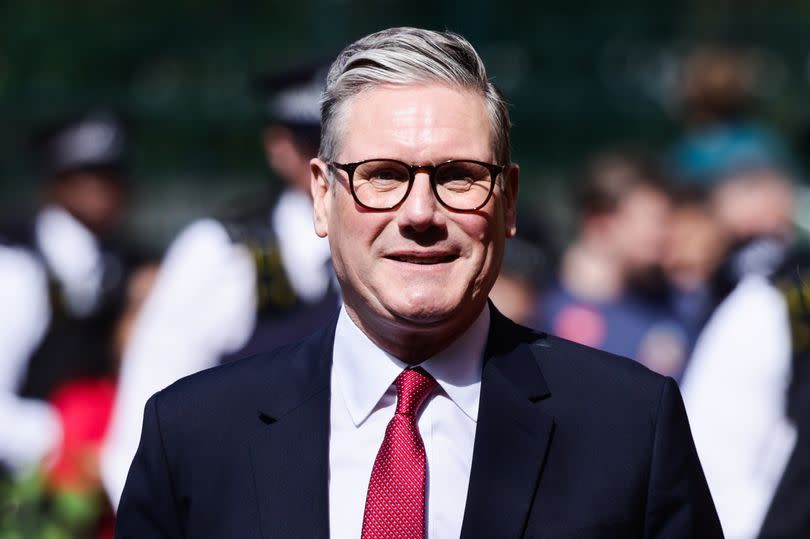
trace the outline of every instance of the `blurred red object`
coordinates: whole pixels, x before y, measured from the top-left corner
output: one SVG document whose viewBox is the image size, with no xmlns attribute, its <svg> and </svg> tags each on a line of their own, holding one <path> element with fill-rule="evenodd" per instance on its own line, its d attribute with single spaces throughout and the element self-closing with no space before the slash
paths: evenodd
<svg viewBox="0 0 810 539">
<path fill-rule="evenodd" d="M 115 385 L 112 381 L 104 379 L 82 379 L 69 382 L 59 388 L 53 395 L 51 402 L 57 411 L 61 421 L 63 437 L 54 457 L 54 462 L 47 473 L 50 485 L 59 490 L 68 490 L 76 492 L 85 492 L 98 489 L 100 485 L 98 457 L 101 443 L 106 435 L 115 395 Z"/>
</svg>

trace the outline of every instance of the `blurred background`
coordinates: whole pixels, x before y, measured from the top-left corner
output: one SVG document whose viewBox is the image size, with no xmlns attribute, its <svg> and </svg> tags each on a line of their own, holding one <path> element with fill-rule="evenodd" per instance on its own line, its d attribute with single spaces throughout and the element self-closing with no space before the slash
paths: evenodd
<svg viewBox="0 0 810 539">
<path fill-rule="evenodd" d="M 810 19 L 810 6 L 798 0 L 777 2 L 716 0 L 657 2 L 655 6 L 640 0 L 621 0 L 613 3 L 540 1 L 496 3 L 471 0 L 461 8 L 456 3 L 339 0 L 315 2 L 248 1 L 233 3 L 203 0 L 171 2 L 9 0 L 0 5 L 0 191 L 6 209 L 32 202 L 35 180 L 24 150 L 28 135 L 37 124 L 83 107 L 107 104 L 123 108 L 134 121 L 132 161 L 138 190 L 131 225 L 139 237 L 158 248 L 165 244 L 180 224 L 231 196 L 265 186 L 269 179 L 254 135 L 261 124 L 261 106 L 246 91 L 250 75 L 320 56 L 329 56 L 357 37 L 392 25 L 416 25 L 459 32 L 478 47 L 493 77 L 513 104 L 515 159 L 524 168 L 523 201 L 557 220 L 567 218 L 557 198 L 573 167 L 591 152 L 621 140 L 660 149 L 673 141 L 683 128 L 678 82 L 686 54 L 697 45 L 718 44 L 733 46 L 747 57 L 757 75 L 750 89 L 754 110 L 794 142 L 804 128 L 810 110 L 806 98 L 810 77 L 810 54 L 805 37 Z"/>
<path fill-rule="evenodd" d="M 510 104 L 514 161 L 522 165 L 517 239 L 508 242 L 502 274 L 491 296 L 500 310 L 527 325 L 634 359 L 680 383 L 696 442 L 727 538 L 810 537 L 810 342 L 810 198 L 807 187 L 810 153 L 810 4 L 799 0 L 714 0 L 581 2 L 468 0 L 465 4 L 391 0 L 247 1 L 5 0 L 0 12 L 0 538 L 110 537 L 119 494 L 139 436 L 142 406 L 148 395 L 186 374 L 287 341 L 332 317 L 339 303 L 326 245 L 312 234 L 307 162 L 318 146 L 317 92 L 322 84 L 322 66 L 351 41 L 382 28 L 407 25 L 459 32 L 473 43 Z"/>
</svg>

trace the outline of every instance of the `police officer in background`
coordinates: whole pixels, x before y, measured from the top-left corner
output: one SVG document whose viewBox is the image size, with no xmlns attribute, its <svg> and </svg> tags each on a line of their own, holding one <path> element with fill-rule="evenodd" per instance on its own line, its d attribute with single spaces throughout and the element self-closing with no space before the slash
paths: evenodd
<svg viewBox="0 0 810 539">
<path fill-rule="evenodd" d="M 72 381 L 82 379 L 109 379 L 115 376 L 116 362 L 111 344 L 114 328 L 122 308 L 128 276 L 140 258 L 132 247 L 120 238 L 118 229 L 127 205 L 129 186 L 125 157 L 127 132 L 121 118 L 109 111 L 94 111 L 43 127 L 33 138 L 32 151 L 43 180 L 43 203 L 37 213 L 0 226 L 0 297 L 3 303 L 0 339 L 0 460 L 10 470 L 23 470 L 54 449 L 61 435 L 58 418 L 47 402 L 59 388 Z"/>
<path fill-rule="evenodd" d="M 318 329 L 322 323 L 336 313 L 339 299 L 333 278 L 328 244 L 309 230 L 312 219 L 312 204 L 310 190 L 309 161 L 317 153 L 320 142 L 320 116 L 319 99 L 324 86 L 328 62 L 317 62 L 256 78 L 252 84 L 254 92 L 263 101 L 266 124 L 262 137 L 264 152 L 269 166 L 283 182 L 281 192 L 268 204 L 260 205 L 257 211 L 244 210 L 251 205 L 237 204 L 238 214 L 224 215 L 221 220 L 234 241 L 248 247 L 252 255 L 257 274 L 257 325 L 248 343 L 224 360 L 238 358 L 299 339 Z"/>
<path fill-rule="evenodd" d="M 263 100 L 268 119 L 261 138 L 269 166 L 284 183 L 279 196 L 253 210 L 216 219 L 204 218 L 186 227 L 169 247 L 153 288 L 133 326 L 130 342 L 124 354 L 118 394 L 109 435 L 102 453 L 102 478 L 113 505 L 117 505 L 132 458 L 137 448 L 144 404 L 151 394 L 184 376 L 227 360 L 291 342 L 307 335 L 337 313 L 339 301 L 332 275 L 328 242 L 312 230 L 312 204 L 309 192 L 309 161 L 317 152 L 320 139 L 319 98 L 325 82 L 326 64 L 314 64 L 253 80 L 253 88 Z"/>
</svg>

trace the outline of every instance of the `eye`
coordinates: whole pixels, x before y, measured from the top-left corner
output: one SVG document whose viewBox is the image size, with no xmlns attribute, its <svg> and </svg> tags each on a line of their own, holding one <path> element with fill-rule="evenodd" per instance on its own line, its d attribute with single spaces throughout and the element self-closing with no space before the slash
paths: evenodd
<svg viewBox="0 0 810 539">
<path fill-rule="evenodd" d="M 375 170 L 370 173 L 369 178 L 370 180 L 383 183 L 389 181 L 407 181 L 407 173 L 403 174 L 403 170 L 390 167 L 388 168 L 380 168 Z"/>
<path fill-rule="evenodd" d="M 441 169 L 437 179 L 442 182 L 463 181 L 469 181 L 470 177 L 470 173 L 465 167 L 456 165 L 450 165 Z"/>
<path fill-rule="evenodd" d="M 401 184 L 407 184 L 409 179 L 409 172 L 406 166 L 398 162 L 385 160 L 376 160 L 364 163 L 358 167 L 355 173 L 355 185 L 364 184 L 377 189 L 388 189 L 393 188 Z"/>
<path fill-rule="evenodd" d="M 436 181 L 438 185 L 446 189 L 456 191 L 461 191 L 470 189 L 473 185 L 479 182 L 487 182 L 489 178 L 489 172 L 485 167 L 472 162 L 450 162 L 438 168 L 436 175 Z"/>
</svg>

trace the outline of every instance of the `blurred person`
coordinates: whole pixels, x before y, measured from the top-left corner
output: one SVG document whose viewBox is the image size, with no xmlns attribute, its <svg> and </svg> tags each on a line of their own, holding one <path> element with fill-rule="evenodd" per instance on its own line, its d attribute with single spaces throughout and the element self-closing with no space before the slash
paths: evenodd
<svg viewBox="0 0 810 539">
<path fill-rule="evenodd" d="M 776 167 L 757 167 L 738 171 L 732 174 L 713 189 L 712 200 L 713 210 L 728 234 L 738 241 L 745 241 L 761 237 L 769 237 L 786 242 L 791 240 L 793 229 L 793 211 L 794 191 L 790 177 Z"/>
<path fill-rule="evenodd" d="M 732 161 L 727 170 L 717 176 L 709 187 L 709 210 L 726 238 L 727 246 L 722 261 L 712 278 L 713 296 L 718 304 L 730 293 L 743 278 L 750 275 L 772 277 L 798 244 L 794 222 L 794 200 L 796 193 L 793 177 L 780 162 L 764 163 L 753 166 L 742 166 Z"/>
<path fill-rule="evenodd" d="M 810 250 L 804 245 L 792 253 L 772 280 L 782 295 L 787 308 L 790 336 L 790 352 L 791 358 L 790 377 L 785 403 L 787 416 L 796 433 L 795 443 L 770 501 L 757 537 L 761 539 L 784 539 L 810 536 L 810 505 L 806 504 L 807 494 L 810 490 L 810 285 Z"/>
<path fill-rule="evenodd" d="M 796 442 L 777 486 L 758 534 L 758 539 L 785 539 L 810 536 L 810 504 L 806 503 L 807 494 L 810 490 L 810 285 L 810 249 L 805 241 L 796 242 L 782 266 L 772 279 L 784 298 L 787 306 L 791 341 L 791 369 L 786 401 L 787 415 L 796 429 Z M 810 130 L 805 127 L 798 146 L 805 156 L 810 152 Z"/>
<path fill-rule="evenodd" d="M 93 537 L 101 539 L 112 538 L 114 521 L 113 514 L 101 485 L 99 466 L 99 450 L 107 429 L 115 393 L 115 381 L 107 378 L 79 378 L 62 383 L 48 401 L 58 417 L 61 436 L 50 456 L 36 471 L 11 483 L 0 482 L 0 496 L 3 500 L 6 513 L 0 521 L 0 537 Z M 136 314 L 151 284 L 155 271 L 155 265 L 144 265 L 134 271 L 128 284 L 123 314 L 115 325 L 115 354 L 117 359 L 127 338 L 129 322 Z M 18 423 L 26 418 L 14 418 Z"/>
<path fill-rule="evenodd" d="M 578 342 L 632 358 L 660 373 L 678 378 L 685 365 L 687 350 L 686 333 L 669 307 L 665 284 L 660 273 L 666 243 L 671 207 L 667 184 L 653 163 L 628 153 L 608 152 L 593 159 L 587 167 L 578 192 L 579 225 L 576 238 L 563 254 L 558 275 L 543 293 L 538 307 L 538 327 Z"/>
<path fill-rule="evenodd" d="M 744 276 L 714 312 L 699 337 L 690 363 L 681 384 L 697 447 L 726 536 L 731 539 L 740 539 L 756 537 L 795 443 L 795 428 L 787 415 L 787 395 L 791 368 L 790 330 L 784 298 L 766 276 L 754 273 Z"/>
<path fill-rule="evenodd" d="M 312 202 L 309 190 L 309 160 L 317 153 L 320 137 L 319 97 L 324 84 L 326 64 L 316 62 L 255 78 L 253 88 L 263 102 L 267 122 L 261 139 L 269 167 L 284 184 L 276 198 L 233 208 L 222 219 L 205 218 L 189 224 L 171 243 L 159 270 L 154 287 L 137 319 L 133 321 L 131 340 L 125 351 L 112 425 L 102 453 L 103 481 L 113 505 L 118 503 L 129 465 L 136 451 L 145 402 L 150 395 L 182 377 L 217 364 L 291 342 L 308 334 L 337 314 L 339 300 L 330 265 L 328 242 L 312 231 Z"/>
<path fill-rule="evenodd" d="M 345 48 L 330 70 L 322 107 L 323 143 L 311 166 L 315 231 L 328 239 L 344 302 L 339 316 L 302 341 L 187 377 L 152 396 L 146 404 L 142 437 L 119 505 L 117 537 L 407 537 L 667 537 L 713 539 L 722 535 L 696 456 L 676 383 L 629 360 L 522 327 L 503 317 L 487 299 L 502 262 L 505 242 L 515 234 L 519 170 L 511 160 L 508 107 L 470 43 L 457 34 L 394 27 L 365 37 Z"/>
<path fill-rule="evenodd" d="M 701 190 L 708 194 L 709 211 L 721 228 L 728 246 L 722 263 L 712 279 L 713 293 L 717 304 L 731 291 L 743 275 L 750 273 L 771 274 L 781 263 L 793 240 L 794 161 L 781 137 L 752 113 L 754 97 L 762 69 L 753 58 L 740 49 L 703 45 L 695 48 L 684 60 L 679 83 L 679 95 L 684 133 L 671 150 L 669 163 L 678 184 L 686 189 Z"/>
<path fill-rule="evenodd" d="M 534 220 L 518 217 L 518 232 L 505 246 L 503 262 L 497 279 L 490 293 L 490 297 L 497 308 L 506 316 L 517 323 L 529 326 L 534 322 L 536 300 L 542 284 L 548 280 L 553 257 L 552 247 L 542 226 Z"/>
<path fill-rule="evenodd" d="M 670 157 L 680 180 L 689 183 L 710 186 L 720 177 L 728 173 L 731 166 L 741 169 L 749 169 L 776 163 L 790 165 L 790 154 L 782 138 L 765 124 L 755 118 L 751 111 L 760 70 L 756 62 L 739 50 L 718 46 L 701 46 L 694 49 L 683 61 L 678 89 L 681 120 L 685 128 L 684 134 L 671 150 Z"/>
<path fill-rule="evenodd" d="M 99 451 L 109 425 L 116 388 L 115 379 L 103 378 L 99 379 L 78 379 L 62 385 L 55 393 L 52 399 L 54 407 L 60 415 L 63 428 L 61 440 L 53 457 L 54 461 L 47 471 L 50 483 L 59 488 L 76 492 L 91 491 L 100 491 L 101 485 L 99 465 Z M 114 357 L 119 361 L 130 337 L 132 324 L 153 285 L 157 270 L 157 264 L 142 264 L 135 270 L 128 282 L 123 309 L 114 327 L 112 344 Z"/>
<path fill-rule="evenodd" d="M 795 481 L 808 486 L 799 476 L 801 464 L 796 427 L 799 414 L 789 414 L 789 390 L 801 348 L 796 350 L 795 324 L 791 325 L 786 292 L 796 287 L 775 286 L 800 267 L 792 253 L 797 247 L 793 218 L 794 189 L 792 176 L 774 156 L 771 164 L 743 165 L 730 159 L 725 172 L 714 179 L 711 196 L 711 208 L 733 245 L 714 280 L 715 294 L 721 301 L 700 335 L 682 386 L 699 453 L 727 536 L 741 539 L 757 537 L 761 530 L 766 535 L 795 524 L 795 502 L 784 495 L 776 497 L 778 486 Z M 794 518 L 785 520 L 769 519 L 770 533 L 763 525 L 769 510 L 775 514 L 792 505 Z M 788 466 L 792 461 L 799 470 L 795 471 Z"/>
<path fill-rule="evenodd" d="M 742 54 L 732 50 L 705 49 L 695 52 L 684 81 L 686 134 L 673 151 L 673 165 L 681 182 L 702 185 L 709 193 L 709 209 L 727 237 L 729 250 L 711 282 L 717 306 L 701 332 L 681 385 L 695 440 L 726 536 L 732 539 L 757 538 L 785 471 L 797 440 L 795 425 L 788 414 L 788 390 L 791 378 L 791 329 L 785 297 L 774 284 L 794 245 L 793 208 L 794 189 L 792 164 L 779 137 L 750 114 L 755 73 Z M 790 538 L 806 535 L 799 531 Z"/>
<path fill-rule="evenodd" d="M 719 301 L 715 290 L 714 279 L 728 252 L 729 234 L 711 209 L 708 195 L 703 188 L 689 188 L 676 190 L 669 222 L 663 265 L 671 288 L 671 306 L 686 330 L 691 349 L 701 330 Z"/>
<path fill-rule="evenodd" d="M 121 235 L 119 226 L 127 206 L 129 184 L 126 163 L 126 129 L 120 117 L 110 111 L 98 110 L 45 126 L 33 137 L 32 154 L 42 177 L 43 205 L 36 213 L 0 225 L 0 240 L 6 247 L 0 261 L 0 281 L 7 290 L 3 293 L 2 327 L 15 329 L 0 336 L 0 416 L 13 419 L 0 421 L 14 431 L 0 437 L 0 461 L 17 471 L 36 463 L 57 445 L 61 435 L 57 416 L 47 403 L 64 383 L 80 379 L 109 379 L 115 376 L 116 365 L 111 343 L 113 328 L 121 311 L 127 278 L 141 256 Z"/>
<path fill-rule="evenodd" d="M 0 328 L 0 477 L 3 469 L 17 475 L 37 465 L 55 446 L 60 436 L 59 418 L 52 406 L 39 399 L 23 398 L 17 393 L 21 380 L 25 373 L 28 361 L 36 349 L 47 329 L 50 317 L 47 276 L 37 258 L 27 250 L 0 245 L 0 303 L 5 306 L 17 306 L 14 310 L 4 307 L 5 316 Z"/>
</svg>

